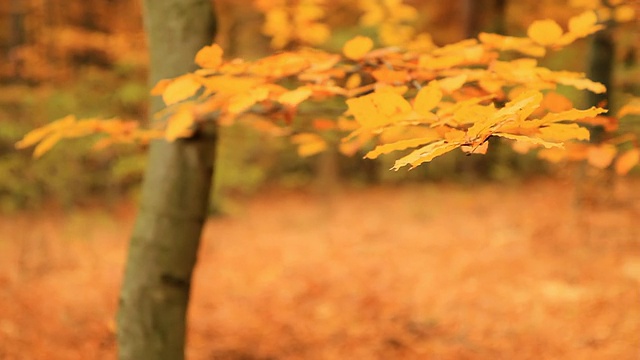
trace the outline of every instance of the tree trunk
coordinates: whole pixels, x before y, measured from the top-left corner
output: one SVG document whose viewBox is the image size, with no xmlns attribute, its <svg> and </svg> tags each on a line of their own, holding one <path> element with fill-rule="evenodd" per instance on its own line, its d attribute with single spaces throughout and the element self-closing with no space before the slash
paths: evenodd
<svg viewBox="0 0 640 360">
<path fill-rule="evenodd" d="M 215 131 L 201 131 L 193 138 L 174 142 L 156 141 L 151 146 L 139 211 L 131 239 L 117 317 L 119 359 L 184 359 L 186 317 L 192 273 L 195 263 L 202 229 L 206 216 L 214 163 Z M 203 46 L 211 43 L 215 33 L 215 18 L 210 0 L 144 0 L 145 25 L 150 55 L 150 84 L 164 78 L 174 77 L 194 69 L 193 56 Z M 151 103 L 151 115 L 163 108 L 160 100 L 154 98 Z"/>
</svg>

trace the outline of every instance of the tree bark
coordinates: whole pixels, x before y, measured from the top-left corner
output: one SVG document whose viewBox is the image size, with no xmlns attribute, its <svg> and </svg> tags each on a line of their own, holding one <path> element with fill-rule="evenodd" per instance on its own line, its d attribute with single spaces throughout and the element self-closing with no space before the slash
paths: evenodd
<svg viewBox="0 0 640 360">
<path fill-rule="evenodd" d="M 196 259 L 202 229 L 206 216 L 214 164 L 215 130 L 200 131 L 192 138 L 175 142 L 155 141 L 151 146 L 138 215 L 131 239 L 117 317 L 119 359 L 184 359 L 187 308 L 192 274 Z M 200 48 L 212 42 L 215 32 L 215 19 L 211 0 L 144 0 L 145 25 L 150 55 L 150 83 L 154 84 L 162 78 L 174 77 L 194 69 L 193 57 Z M 163 107 L 160 99 L 151 99 L 151 116 Z"/>
</svg>

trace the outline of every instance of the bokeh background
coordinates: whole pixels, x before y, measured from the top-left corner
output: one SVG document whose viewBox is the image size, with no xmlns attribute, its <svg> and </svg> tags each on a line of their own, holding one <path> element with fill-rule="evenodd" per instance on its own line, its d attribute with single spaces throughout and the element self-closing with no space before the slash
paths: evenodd
<svg viewBox="0 0 640 360">
<path fill-rule="evenodd" d="M 222 128 L 211 208 L 218 216 L 208 223 L 194 289 L 188 356 L 193 359 L 640 359 L 640 238 L 636 223 L 640 214 L 638 168 L 625 178 L 581 164 L 549 164 L 532 154 L 520 155 L 499 144 L 485 156 L 467 157 L 457 151 L 411 171 L 391 172 L 394 155 L 372 160 L 342 156 L 336 150 L 302 159 L 293 144 L 239 124 Z M 93 151 L 93 138 L 66 141 L 35 161 L 29 151 L 14 150 L 14 144 L 29 130 L 71 113 L 81 117 L 118 117 L 148 123 L 147 55 L 139 0 L 4 0 L 0 6 L 0 359 L 78 359 L 115 357 L 114 315 L 126 248 L 146 158 L 146 147 L 133 144 Z M 550 18 L 562 23 L 599 1 L 503 0 L 405 1 L 419 11 L 406 25 L 428 34 L 440 46 L 488 31 L 520 36 L 534 20 Z M 227 57 L 257 58 L 273 51 L 271 38 L 264 34 L 265 10 L 277 2 L 216 0 L 220 43 Z M 631 98 L 640 96 L 640 26 L 634 12 L 609 30 L 615 44 L 608 108 L 614 112 Z M 318 47 L 336 51 L 355 34 L 369 35 L 384 45 L 378 29 L 359 21 L 369 1 L 322 0 L 331 34 Z M 586 38 L 543 59 L 542 64 L 555 70 L 588 71 L 592 42 Z M 564 94 L 582 108 L 592 105 L 585 93 L 564 89 Z M 639 116 L 628 116 L 620 129 L 638 132 Z"/>
</svg>

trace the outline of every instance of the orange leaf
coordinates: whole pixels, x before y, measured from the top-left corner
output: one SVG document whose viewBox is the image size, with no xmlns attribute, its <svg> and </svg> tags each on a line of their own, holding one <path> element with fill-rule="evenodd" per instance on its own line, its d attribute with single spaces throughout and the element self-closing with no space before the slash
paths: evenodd
<svg viewBox="0 0 640 360">
<path fill-rule="evenodd" d="M 573 108 L 572 102 L 566 97 L 556 92 L 548 92 L 544 97 L 542 101 L 541 106 L 551 112 L 559 112 L 568 110 Z"/>
<path fill-rule="evenodd" d="M 614 145 L 606 144 L 601 145 L 589 147 L 587 154 L 587 159 L 590 164 L 595 167 L 602 169 L 607 168 L 612 162 L 616 154 L 617 150 Z"/>
<path fill-rule="evenodd" d="M 353 60 L 358 60 L 364 57 L 373 47 L 374 43 L 370 38 L 362 36 L 357 36 L 352 39 L 346 42 L 343 48 L 343 52 L 346 57 Z"/>
<path fill-rule="evenodd" d="M 45 138 L 38 144 L 34 150 L 33 157 L 37 158 L 41 156 L 52 148 L 62 137 L 60 133 L 55 133 Z"/>
<path fill-rule="evenodd" d="M 561 27 L 553 20 L 539 20 L 532 23 L 527 30 L 527 34 L 531 40 L 543 46 L 547 46 L 556 44 L 562 35 L 563 31 Z"/>
<path fill-rule="evenodd" d="M 221 47 L 217 44 L 212 44 L 214 45 L 204 47 L 196 53 L 195 61 L 200 67 L 208 69 L 217 69 L 222 63 L 222 59 L 223 51 Z"/>
<path fill-rule="evenodd" d="M 183 75 L 173 80 L 165 89 L 162 95 L 164 101 L 166 105 L 171 105 L 186 99 L 192 96 L 200 89 L 201 85 L 192 75 Z"/>
<path fill-rule="evenodd" d="M 640 160 L 640 151 L 637 147 L 626 152 L 618 157 L 615 164 L 615 169 L 616 173 L 620 175 L 624 175 L 628 173 L 631 169 L 637 165 Z"/>
<path fill-rule="evenodd" d="M 409 78 L 408 72 L 403 70 L 399 71 L 391 70 L 387 68 L 383 68 L 372 71 L 373 77 L 378 81 L 388 83 L 402 83 L 406 82 Z"/>
</svg>

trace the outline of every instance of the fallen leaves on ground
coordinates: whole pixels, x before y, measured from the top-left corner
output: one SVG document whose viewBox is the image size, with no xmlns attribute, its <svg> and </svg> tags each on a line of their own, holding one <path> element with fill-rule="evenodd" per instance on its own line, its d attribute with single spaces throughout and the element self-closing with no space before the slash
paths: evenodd
<svg viewBox="0 0 640 360">
<path fill-rule="evenodd" d="M 208 221 L 194 279 L 187 359 L 576 359 L 637 359 L 640 342 L 640 234 L 637 224 L 639 208 L 638 182 L 623 180 L 608 189 L 615 204 L 575 207 L 573 185 L 561 181 L 540 180 L 518 185 L 481 184 L 470 187 L 442 184 L 413 185 L 400 188 L 351 189 L 326 197 L 303 192 L 270 190 L 248 202 L 240 202 L 234 214 Z M 128 210 L 114 216 L 95 211 L 65 214 L 53 211 L 0 218 L 0 339 L 0 359 L 113 359 L 115 355 L 114 316 L 128 235 L 134 211 Z"/>
</svg>

